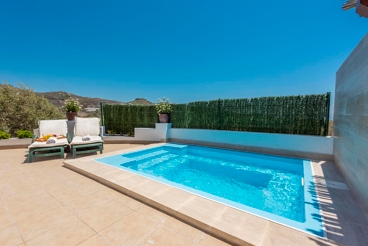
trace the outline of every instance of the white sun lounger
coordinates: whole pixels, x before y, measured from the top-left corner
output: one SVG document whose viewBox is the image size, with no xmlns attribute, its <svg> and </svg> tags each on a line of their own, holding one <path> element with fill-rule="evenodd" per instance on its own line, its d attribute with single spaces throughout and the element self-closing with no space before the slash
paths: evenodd
<svg viewBox="0 0 368 246">
<path fill-rule="evenodd" d="M 104 142 L 102 138 L 102 134 L 100 131 L 100 118 L 86 118 L 76 117 L 75 122 L 74 135 L 70 144 L 72 153 L 73 153 L 73 158 L 75 158 L 77 154 L 83 153 L 87 153 L 99 151 L 101 155 L 103 151 L 103 144 Z M 88 136 L 90 140 L 84 141 L 83 138 Z"/>
<path fill-rule="evenodd" d="M 57 136 L 63 135 L 66 136 L 67 134 L 67 125 L 66 120 L 39 120 L 39 128 L 34 130 L 35 134 L 32 139 L 32 144 L 28 146 L 29 152 L 28 159 L 30 164 L 32 162 L 34 157 L 39 157 L 59 155 L 64 159 L 64 147 L 68 146 L 68 142 L 67 138 L 57 139 L 55 143 L 51 143 L 49 144 L 45 142 L 40 142 L 34 141 L 35 138 L 39 138 L 45 135 L 50 134 L 54 134 Z"/>
</svg>

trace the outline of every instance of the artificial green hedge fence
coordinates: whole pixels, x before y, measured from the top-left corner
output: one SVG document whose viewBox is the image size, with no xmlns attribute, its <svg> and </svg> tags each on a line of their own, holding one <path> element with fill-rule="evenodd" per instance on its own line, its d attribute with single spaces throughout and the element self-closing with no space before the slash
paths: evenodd
<svg viewBox="0 0 368 246">
<path fill-rule="evenodd" d="M 193 102 L 186 104 L 172 104 L 173 110 L 170 116 L 173 129 L 174 128 L 209 129 L 258 132 L 279 133 L 311 135 L 327 135 L 328 131 L 330 99 L 330 93 L 325 94 L 298 96 L 268 97 L 245 99 L 221 99 L 209 101 L 203 101 Z M 111 130 L 117 133 L 125 133 L 134 132 L 134 127 L 154 127 L 158 119 L 154 105 L 149 106 L 127 105 L 110 105 L 104 104 L 101 110 L 105 127 L 107 131 Z"/>
<path fill-rule="evenodd" d="M 154 128 L 157 121 L 158 116 L 156 112 L 155 106 L 128 105 L 115 105 L 103 104 L 101 112 L 102 116 L 102 123 L 105 127 L 106 133 L 124 134 L 133 135 L 135 127 L 141 127 Z"/>
</svg>

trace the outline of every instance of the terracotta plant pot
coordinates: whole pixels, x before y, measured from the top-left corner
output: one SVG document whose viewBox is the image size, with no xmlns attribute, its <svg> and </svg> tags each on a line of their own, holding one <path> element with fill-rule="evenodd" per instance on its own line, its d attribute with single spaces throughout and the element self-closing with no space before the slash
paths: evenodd
<svg viewBox="0 0 368 246">
<path fill-rule="evenodd" d="M 160 123 L 168 123 L 169 121 L 169 114 L 159 114 L 159 119 Z"/>
<path fill-rule="evenodd" d="M 74 121 L 76 116 L 79 114 L 76 112 L 66 112 L 66 116 L 69 122 L 70 121 Z"/>
</svg>

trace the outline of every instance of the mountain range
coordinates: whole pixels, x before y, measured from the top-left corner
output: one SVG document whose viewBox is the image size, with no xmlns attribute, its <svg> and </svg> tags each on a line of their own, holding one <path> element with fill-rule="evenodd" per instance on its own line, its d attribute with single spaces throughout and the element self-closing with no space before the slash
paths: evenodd
<svg viewBox="0 0 368 246">
<path fill-rule="evenodd" d="M 80 96 L 72 93 L 61 91 L 57 91 L 55 92 L 35 92 L 38 94 L 43 96 L 47 99 L 54 105 L 57 107 L 60 107 L 64 105 L 64 100 L 70 98 L 70 97 L 78 99 L 83 106 L 83 108 L 98 108 L 100 107 L 100 103 L 115 104 L 120 104 L 125 105 L 123 104 L 146 105 L 153 105 L 153 103 L 143 98 L 136 98 L 135 100 L 128 102 L 124 102 L 113 100 L 97 98 L 87 97 Z"/>
</svg>

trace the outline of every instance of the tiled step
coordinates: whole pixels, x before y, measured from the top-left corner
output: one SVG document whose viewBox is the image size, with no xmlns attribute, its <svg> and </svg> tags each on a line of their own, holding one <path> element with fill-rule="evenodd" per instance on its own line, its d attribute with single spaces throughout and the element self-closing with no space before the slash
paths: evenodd
<svg viewBox="0 0 368 246">
<path fill-rule="evenodd" d="M 163 155 L 171 153 L 169 151 L 163 150 L 158 150 L 160 151 L 156 151 L 151 153 L 146 154 L 133 158 L 134 160 L 139 161 L 146 159 L 155 157 L 156 158 Z"/>
</svg>

